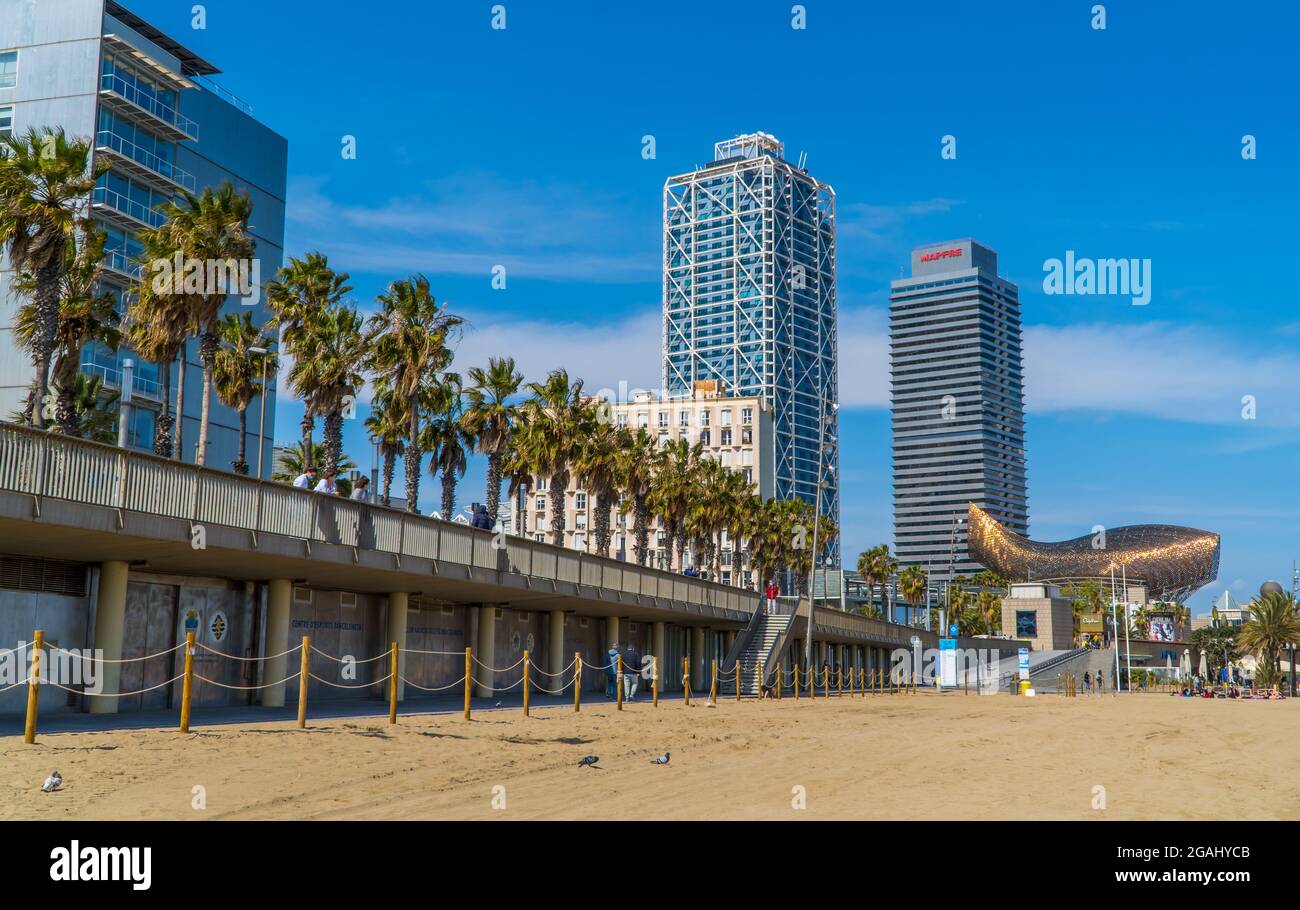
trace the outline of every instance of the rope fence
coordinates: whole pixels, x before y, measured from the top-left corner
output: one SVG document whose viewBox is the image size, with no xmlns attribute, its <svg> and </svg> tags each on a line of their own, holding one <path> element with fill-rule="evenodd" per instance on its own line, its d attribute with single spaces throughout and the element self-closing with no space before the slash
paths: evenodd
<svg viewBox="0 0 1300 910">
<path fill-rule="evenodd" d="M 572 692 L 575 713 L 580 711 L 586 673 L 594 673 L 606 682 L 606 692 L 620 710 L 642 681 L 647 682 L 653 706 L 658 707 L 662 669 L 657 658 L 648 655 L 639 667 L 625 665 L 621 656 L 602 664 L 585 663 L 580 652 L 563 668 L 553 672 L 538 665 L 528 650 L 511 665 L 496 668 L 478 658 L 471 647 L 459 652 L 406 648 L 394 641 L 386 651 L 364 658 L 332 655 L 313 645 L 310 636 L 302 637 L 300 644 L 270 656 L 244 656 L 226 653 L 195 641 L 195 632 L 187 632 L 185 641 L 164 650 L 132 658 L 96 657 L 45 644 L 43 630 L 35 630 L 32 642 L 0 651 L 0 656 L 32 651 L 29 678 L 0 689 L 1 693 L 28 686 L 25 743 L 34 743 L 39 689 L 42 684 L 85 697 L 122 698 L 146 694 L 182 682 L 179 731 L 188 733 L 194 681 L 228 691 L 263 692 L 298 681 L 298 727 L 306 727 L 310 682 L 348 692 L 387 686 L 389 723 L 396 724 L 400 684 L 424 693 L 447 693 L 463 689 L 464 717 L 470 719 L 475 687 L 480 697 L 492 697 L 522 689 L 524 715 L 528 717 L 532 692 L 558 697 Z M 860 667 L 792 665 L 718 661 L 684 657 L 680 669 L 684 704 L 691 706 L 691 697 L 705 695 L 712 706 L 721 697 L 738 700 L 746 697 L 812 699 L 840 696 L 859 697 L 917 693 L 916 674 Z M 184 669 L 165 681 L 129 692 L 106 692 L 70 687 L 44 677 L 43 662 L 46 648 L 89 664 L 124 665 L 172 656 L 183 649 Z M 275 681 L 236 686 L 195 672 L 194 658 L 200 650 L 218 659 L 262 666 L 298 653 L 299 669 Z M 401 672 L 402 655 L 425 655 L 463 659 L 463 672 L 451 683 L 433 686 L 418 684 Z M 365 682 L 349 682 L 327 679 L 312 669 L 313 655 L 339 665 L 344 678 L 354 666 L 389 661 L 384 675 Z M 507 684 L 497 684 L 497 674 L 515 674 L 519 675 Z M 553 680 L 559 684 L 553 688 L 543 682 Z M 1068 692 L 1072 682 L 1063 680 Z"/>
</svg>

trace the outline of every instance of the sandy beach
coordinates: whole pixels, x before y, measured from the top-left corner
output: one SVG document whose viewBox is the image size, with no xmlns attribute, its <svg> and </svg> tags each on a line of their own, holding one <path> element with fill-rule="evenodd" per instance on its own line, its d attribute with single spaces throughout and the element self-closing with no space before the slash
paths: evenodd
<svg viewBox="0 0 1300 910">
<path fill-rule="evenodd" d="M 0 819 L 1300 819 L 1300 760 L 1292 748 L 1300 734 L 1300 703 L 1181 699 L 1158 695 L 1064 699 L 924 694 L 754 703 L 628 705 L 621 714 L 606 702 L 584 705 L 580 715 L 560 706 L 537 709 L 526 719 L 517 708 L 478 712 L 472 721 L 445 715 L 404 717 L 392 728 L 385 717 L 315 721 L 303 732 L 287 721 L 198 728 L 186 736 L 172 730 L 48 734 L 29 747 L 17 736 L 0 740 Z M 53 768 L 65 777 L 62 791 L 44 795 L 39 784 Z M 579 758 L 600 755 L 598 768 L 578 768 Z M 649 763 L 665 750 L 673 754 L 667 767 Z M 1099 786 L 1104 787 L 1105 809 L 1094 808 Z M 197 786 L 207 806 L 195 809 Z M 805 808 L 793 807 L 802 792 Z"/>
</svg>

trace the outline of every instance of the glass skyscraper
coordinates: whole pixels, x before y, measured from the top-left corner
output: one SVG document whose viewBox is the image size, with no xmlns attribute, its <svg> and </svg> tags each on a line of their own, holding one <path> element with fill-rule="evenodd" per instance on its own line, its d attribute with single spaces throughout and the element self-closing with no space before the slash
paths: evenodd
<svg viewBox="0 0 1300 910">
<path fill-rule="evenodd" d="M 0 134 L 44 127 L 63 127 L 69 136 L 90 139 L 96 160 L 109 166 L 88 200 L 89 213 L 107 236 L 103 281 L 124 312 L 131 287 L 140 275 L 138 231 L 162 222 L 158 207 L 185 192 L 197 193 L 228 181 L 250 195 L 254 208 L 251 229 L 262 276 L 268 280 L 282 264 L 288 142 L 254 117 L 249 107 L 210 81 L 220 70 L 115 0 L 61 0 L 36 4 L 25 0 L 0 0 Z M 124 346 L 116 351 L 90 344 L 82 353 L 82 371 L 101 378 L 107 389 L 120 388 L 125 357 L 134 360 L 133 397 L 125 441 L 131 447 L 149 450 L 161 407 L 162 369 L 169 369 L 174 398 L 179 364 L 161 365 L 145 362 Z M 11 330 L 21 301 L 11 290 L 13 275 L 7 262 L 0 262 L 0 414 L 22 409 L 35 372 L 27 355 L 16 346 Z M 225 470 L 238 451 L 238 414 L 212 397 L 206 465 Z M 188 366 L 183 415 L 173 415 L 183 430 L 182 459 L 194 461 L 202 400 L 196 339 L 191 339 L 185 355 Z M 250 311 L 257 326 L 270 318 L 258 287 L 255 306 L 232 298 L 227 310 Z M 248 462 L 257 463 L 258 424 L 254 419 L 247 431 Z M 274 385 L 267 399 L 266 427 L 274 427 Z M 264 438 L 264 458 L 270 463 L 271 437 Z"/>
<path fill-rule="evenodd" d="M 780 500 L 797 497 L 815 503 L 821 478 L 821 511 L 839 525 L 837 419 L 831 404 L 838 401 L 836 297 L 835 196 L 833 189 L 784 157 L 783 143 L 767 133 L 753 133 L 715 144 L 714 162 L 668 180 L 664 188 L 663 343 L 663 389 L 671 396 L 704 389 L 727 395 L 760 397 L 772 408 L 774 440 L 774 496 Z"/>
<path fill-rule="evenodd" d="M 901 565 L 918 564 L 928 569 L 932 579 L 948 580 L 953 572 L 969 575 L 981 569 L 967 554 L 965 523 L 968 503 L 974 502 L 1003 525 L 1021 535 L 1028 535 L 1021 349 L 1021 320 L 1017 286 L 998 275 L 996 251 L 968 239 L 920 247 L 912 252 L 912 276 L 891 282 L 891 357 L 895 550 Z"/>
</svg>

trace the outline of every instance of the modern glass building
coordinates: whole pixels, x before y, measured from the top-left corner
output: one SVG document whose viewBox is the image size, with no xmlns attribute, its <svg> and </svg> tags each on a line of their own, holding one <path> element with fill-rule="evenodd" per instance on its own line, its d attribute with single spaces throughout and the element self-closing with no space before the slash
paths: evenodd
<svg viewBox="0 0 1300 910">
<path fill-rule="evenodd" d="M 927 567 L 933 580 L 948 580 L 953 573 L 970 575 L 982 567 L 968 555 L 966 517 L 971 502 L 1015 534 L 1028 536 L 1021 346 L 1021 321 L 1017 286 L 997 274 L 997 253 L 983 244 L 967 239 L 920 247 L 912 252 L 912 276 L 891 282 L 891 363 L 895 548 L 900 564 Z"/>
<path fill-rule="evenodd" d="M 722 395 L 759 397 L 772 409 L 774 441 L 774 496 L 815 502 L 821 478 L 821 512 L 839 524 L 837 420 L 831 404 L 838 402 L 836 286 L 835 193 L 800 166 L 785 160 L 783 144 L 770 134 L 753 133 L 715 144 L 714 162 L 668 180 L 664 187 L 663 340 L 663 388 L 669 396 L 716 388 Z"/>
<path fill-rule="evenodd" d="M 123 296 L 138 273 L 136 231 L 161 221 L 157 207 L 183 191 L 195 192 L 227 181 L 250 194 L 254 207 L 252 227 L 261 274 L 269 278 L 282 263 L 288 142 L 254 118 L 249 107 L 210 81 L 220 70 L 113 0 L 63 0 L 35 3 L 25 0 L 0 0 L 0 133 L 61 125 L 70 136 L 92 138 L 96 158 L 110 166 L 89 199 L 90 214 L 108 234 L 105 280 L 124 308 Z M 160 408 L 160 369 L 171 369 L 173 396 L 178 367 L 143 362 L 125 347 L 116 352 L 90 346 L 82 354 L 82 371 L 100 376 L 108 389 L 120 386 L 124 358 L 134 360 L 133 396 L 127 438 L 130 446 L 149 450 Z M 22 409 L 34 374 L 29 358 L 14 345 L 11 330 L 20 301 L 10 290 L 13 272 L 0 262 L 0 416 Z M 213 398 L 206 464 L 226 469 L 237 452 L 238 416 Z M 182 458 L 194 461 L 202 394 L 196 341 L 190 340 L 184 401 Z M 256 464 L 258 421 L 250 421 L 248 460 Z M 258 294 L 252 318 L 259 325 L 269 317 Z M 274 426 L 274 394 L 267 401 L 266 427 Z M 270 464 L 270 435 L 264 441 L 264 458 Z M 233 298 L 228 307 L 247 305 Z"/>
</svg>

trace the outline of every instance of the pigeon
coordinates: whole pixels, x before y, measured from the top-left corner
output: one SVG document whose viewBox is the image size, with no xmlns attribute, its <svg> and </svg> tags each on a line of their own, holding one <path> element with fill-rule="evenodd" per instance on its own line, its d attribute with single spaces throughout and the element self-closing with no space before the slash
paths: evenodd
<svg viewBox="0 0 1300 910">
<path fill-rule="evenodd" d="M 658 758 L 650 759 L 650 763 L 658 765 L 667 765 L 670 760 L 670 752 L 666 752 Z"/>
<path fill-rule="evenodd" d="M 589 766 L 595 766 L 599 759 L 599 757 L 595 755 L 587 755 L 581 759 L 578 766 L 580 767 Z"/>
<path fill-rule="evenodd" d="M 62 783 L 62 777 L 56 769 L 44 781 L 42 787 L 42 792 L 51 792 L 59 789 Z"/>
<path fill-rule="evenodd" d="M 503 700 L 495 703 L 494 708 L 500 708 L 503 704 Z"/>
</svg>

